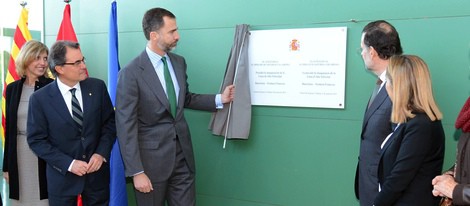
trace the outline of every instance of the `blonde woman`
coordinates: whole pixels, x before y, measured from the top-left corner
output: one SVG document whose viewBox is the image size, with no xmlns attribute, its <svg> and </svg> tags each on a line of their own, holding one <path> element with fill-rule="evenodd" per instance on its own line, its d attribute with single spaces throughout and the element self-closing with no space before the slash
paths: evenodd
<svg viewBox="0 0 470 206">
<path fill-rule="evenodd" d="M 46 165 L 44 161 L 37 158 L 28 146 L 26 135 L 27 134 L 26 127 L 29 99 L 32 93 L 53 81 L 54 80 L 47 77 L 48 67 L 47 59 L 48 53 L 48 48 L 42 43 L 34 40 L 30 40 L 24 44 L 20 51 L 16 60 L 16 69 L 20 79 L 8 85 L 6 91 L 6 125 L 5 146 L 3 164 L 4 179 L 9 183 L 10 201 L 12 206 L 21 205 L 36 205 L 34 206 L 48 205 L 48 199 L 45 169 Z"/>
<path fill-rule="evenodd" d="M 434 100 L 429 70 L 425 62 L 417 56 L 411 55 L 400 55 L 391 57 L 387 72 L 387 82 L 386 89 L 392 101 L 392 108 L 391 121 L 396 125 L 394 130 L 384 141 L 381 146 L 382 148 L 378 174 L 379 180 L 379 193 L 375 199 L 374 205 L 378 206 L 393 205 L 398 206 L 402 205 L 425 206 L 439 205 L 439 198 L 432 195 L 433 187 L 431 183 L 432 179 L 441 173 L 444 155 L 444 134 L 441 120 L 443 116 Z"/>
</svg>

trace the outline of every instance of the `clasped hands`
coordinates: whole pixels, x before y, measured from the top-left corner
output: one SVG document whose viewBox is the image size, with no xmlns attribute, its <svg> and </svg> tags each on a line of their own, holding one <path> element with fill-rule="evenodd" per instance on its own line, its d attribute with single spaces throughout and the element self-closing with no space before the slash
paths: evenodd
<svg viewBox="0 0 470 206">
<path fill-rule="evenodd" d="M 101 155 L 94 153 L 96 154 L 93 154 L 88 163 L 84 161 L 78 160 L 74 160 L 71 170 L 71 172 L 75 174 L 75 175 L 82 176 L 86 174 L 95 172 L 99 170 L 105 160 Z"/>
<path fill-rule="evenodd" d="M 454 173 L 450 172 L 447 172 L 442 175 L 438 176 L 436 176 L 432 181 L 433 188 L 432 192 L 434 196 L 436 196 L 447 197 L 452 198 L 453 192 L 454 189 L 457 184 L 457 183 L 452 175 Z"/>
</svg>

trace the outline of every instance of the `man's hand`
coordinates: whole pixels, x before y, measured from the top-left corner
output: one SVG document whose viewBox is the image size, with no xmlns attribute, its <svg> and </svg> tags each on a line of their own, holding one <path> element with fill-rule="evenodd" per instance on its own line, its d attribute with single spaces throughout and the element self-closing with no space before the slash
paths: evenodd
<svg viewBox="0 0 470 206">
<path fill-rule="evenodd" d="M 227 86 L 224 90 L 224 91 L 221 95 L 221 100 L 223 104 L 228 103 L 232 101 L 233 101 L 235 93 L 235 87 L 234 85 L 231 85 Z"/>
<path fill-rule="evenodd" d="M 88 168 L 87 173 L 90 173 L 98 171 L 101 167 L 104 161 L 104 157 L 96 153 L 92 155 L 88 164 Z"/>
<path fill-rule="evenodd" d="M 436 176 L 432 181 L 432 186 L 433 184 L 434 188 L 432 192 L 434 196 L 445 196 L 451 198 L 452 198 L 453 192 L 454 189 L 457 184 L 454 179 L 453 176 L 449 175 L 439 175 L 441 176 Z"/>
<path fill-rule="evenodd" d="M 83 161 L 78 160 L 74 160 L 71 170 L 71 172 L 75 174 L 75 175 L 82 176 L 86 174 L 89 168 L 87 167 L 89 167 L 87 163 Z"/>
<path fill-rule="evenodd" d="M 153 190 L 153 187 L 151 182 L 147 175 L 145 173 L 141 173 L 134 176 L 133 175 L 133 180 L 134 186 L 138 191 L 144 193 L 148 193 Z"/>
</svg>

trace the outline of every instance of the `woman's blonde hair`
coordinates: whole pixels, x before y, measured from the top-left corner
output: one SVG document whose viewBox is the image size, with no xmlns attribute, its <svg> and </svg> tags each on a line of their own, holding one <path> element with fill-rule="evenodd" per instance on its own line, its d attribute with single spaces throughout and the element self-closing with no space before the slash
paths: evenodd
<svg viewBox="0 0 470 206">
<path fill-rule="evenodd" d="M 425 112 L 429 118 L 433 121 L 442 119 L 443 116 L 436 103 L 433 96 L 432 86 L 429 69 L 427 65 L 420 57 L 413 55 L 398 55 L 391 57 L 387 71 L 387 82 L 392 90 L 391 99 L 393 104 L 392 108 L 391 121 L 395 123 L 402 123 L 406 122 L 408 118 L 412 118 L 415 116 L 412 112 Z"/>
<path fill-rule="evenodd" d="M 42 43 L 38 41 L 34 40 L 30 40 L 23 45 L 15 61 L 17 74 L 21 77 L 25 77 L 27 68 L 31 63 L 39 58 L 40 54 L 44 53 L 48 54 L 48 47 Z M 47 67 L 46 71 L 43 76 L 47 76 L 49 72 L 48 73 L 49 68 Z"/>
</svg>

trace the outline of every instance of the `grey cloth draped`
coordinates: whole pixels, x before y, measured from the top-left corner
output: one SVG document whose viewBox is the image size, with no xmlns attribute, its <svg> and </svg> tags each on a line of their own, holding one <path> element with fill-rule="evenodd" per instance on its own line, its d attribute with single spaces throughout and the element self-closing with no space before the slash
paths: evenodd
<svg viewBox="0 0 470 206">
<path fill-rule="evenodd" d="M 229 105 L 224 105 L 224 108 L 213 113 L 209 126 L 209 130 L 211 130 L 213 134 L 223 136 L 227 139 L 248 139 L 251 123 L 251 101 L 249 75 L 248 47 L 249 43 L 249 25 L 244 24 L 236 26 L 234 41 L 234 43 L 231 49 L 223 82 L 220 89 L 222 93 L 226 86 L 233 84 L 235 85 L 235 94 L 233 102 Z"/>
</svg>

